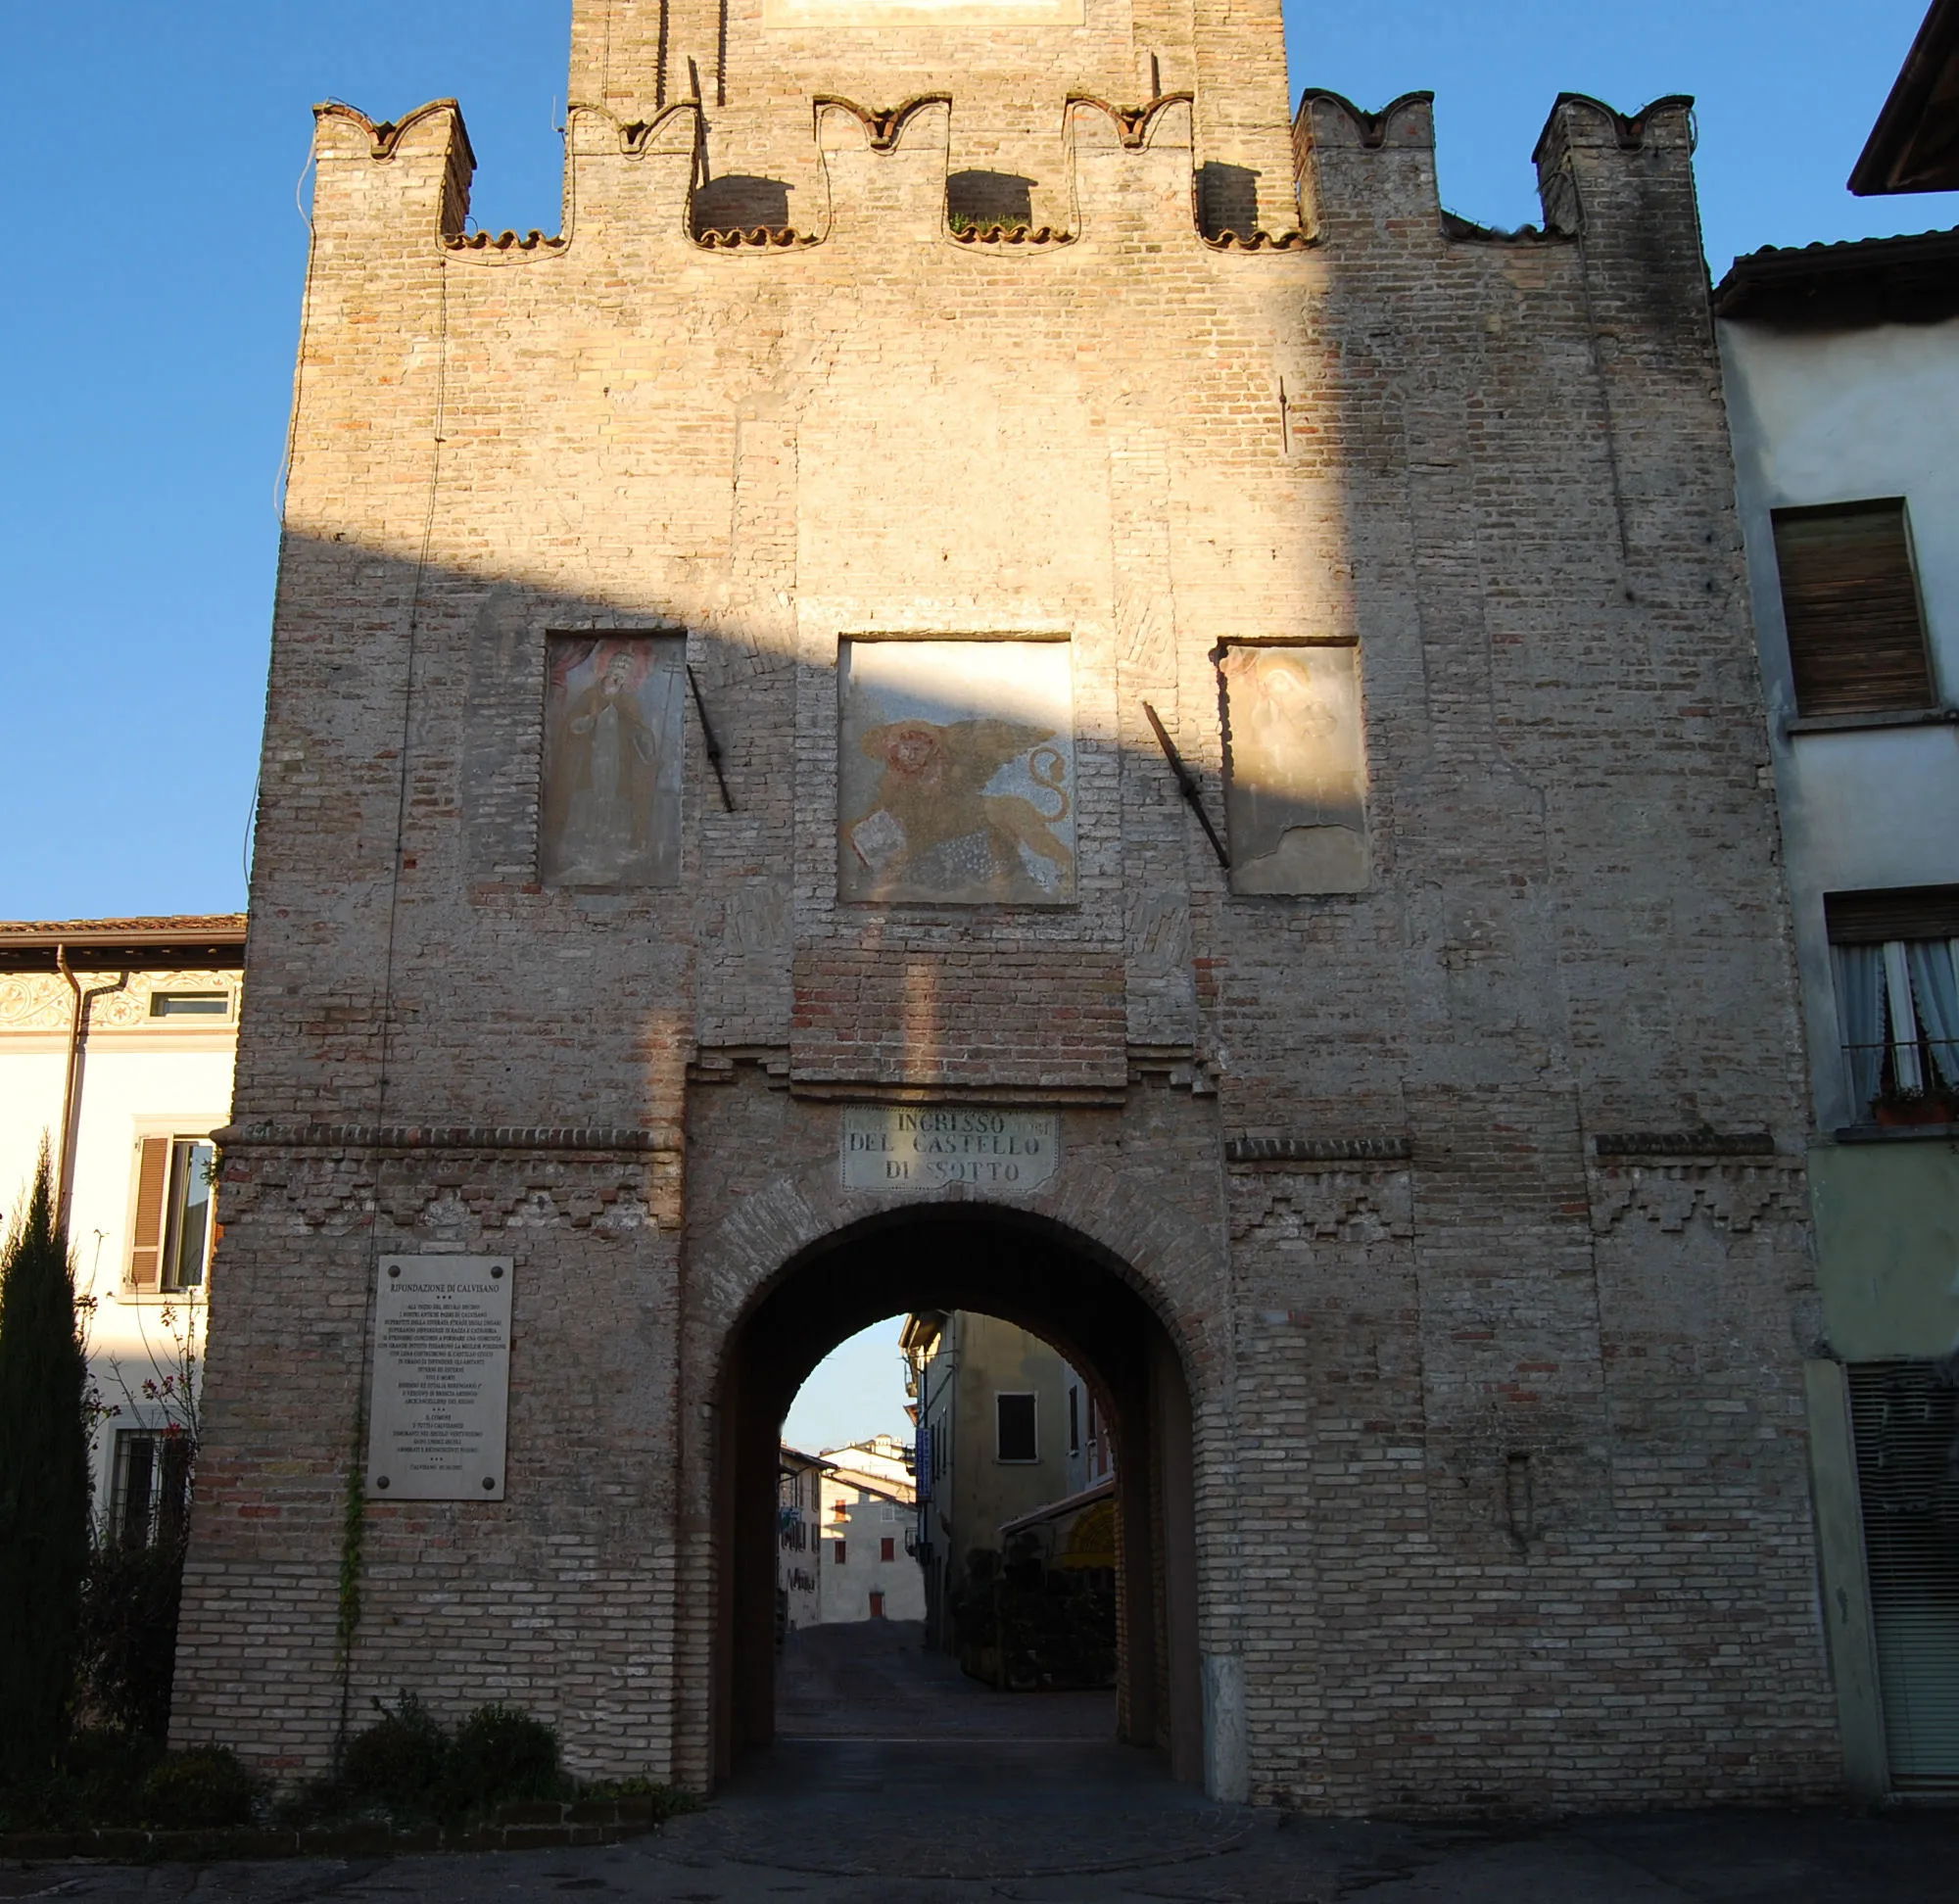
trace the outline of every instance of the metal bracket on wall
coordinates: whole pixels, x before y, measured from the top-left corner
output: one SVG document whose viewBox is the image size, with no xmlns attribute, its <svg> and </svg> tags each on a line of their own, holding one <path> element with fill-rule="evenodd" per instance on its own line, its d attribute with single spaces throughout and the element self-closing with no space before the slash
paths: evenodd
<svg viewBox="0 0 1959 1904">
<path fill-rule="evenodd" d="M 735 809 L 724 772 L 722 750 L 711 725 L 693 667 L 690 661 L 686 666 L 686 672 L 702 731 L 706 754 L 715 777 L 725 811 L 732 813 Z"/>
<path fill-rule="evenodd" d="M 1228 871 L 1230 867 L 1228 851 L 1203 805 L 1199 785 L 1183 761 L 1176 747 L 1153 706 L 1145 700 L 1141 705 L 1177 782 L 1180 793 L 1195 815 L 1209 841 L 1220 867 Z"/>
</svg>

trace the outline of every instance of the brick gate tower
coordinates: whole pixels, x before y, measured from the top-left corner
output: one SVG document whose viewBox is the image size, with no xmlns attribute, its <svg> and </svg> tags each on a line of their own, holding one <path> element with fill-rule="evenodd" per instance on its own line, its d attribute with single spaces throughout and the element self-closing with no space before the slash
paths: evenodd
<svg viewBox="0 0 1959 1904">
<path fill-rule="evenodd" d="M 443 1716 L 505 1697 L 558 1726 L 573 1769 L 705 1784 L 770 1723 L 751 1469 L 796 1378 L 845 1332 L 893 1309 L 952 1299 L 1044 1327 L 1104 1391 L 1121 1445 L 1126 1731 L 1221 1794 L 1338 1811 L 1787 1798 L 1838 1780 L 1814 1606 L 1799 1372 L 1809 1315 L 1801 1078 L 1766 757 L 1691 172 L 1689 105 L 1558 100 L 1538 148 L 1545 227 L 1501 234 L 1440 209 L 1427 95 L 1370 113 L 1310 91 L 1291 123 L 1277 5 L 1213 0 L 576 0 L 561 232 L 490 237 L 469 226 L 472 150 L 452 101 L 384 124 L 322 107 L 233 1122 L 225 1137 L 207 1416 L 175 1701 L 178 1741 L 223 1740 L 283 1777 L 318 1770 L 372 1697 L 411 1688 Z"/>
</svg>

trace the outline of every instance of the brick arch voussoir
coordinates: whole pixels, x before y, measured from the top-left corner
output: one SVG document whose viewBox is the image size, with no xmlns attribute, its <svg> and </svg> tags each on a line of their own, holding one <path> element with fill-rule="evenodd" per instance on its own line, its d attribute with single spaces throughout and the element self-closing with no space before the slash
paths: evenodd
<svg viewBox="0 0 1959 1904">
<path fill-rule="evenodd" d="M 1036 1216 L 1083 1246 L 1131 1286 L 1161 1321 L 1183 1365 L 1193 1404 L 1202 1412 L 1217 1357 L 1212 1337 L 1217 1292 L 1225 1287 L 1222 1239 L 1196 1218 L 1098 1162 L 1072 1159 L 1044 1190 L 1012 1203 L 979 1196 L 958 1184 L 930 1196 L 894 1199 L 843 1188 L 834 1162 L 771 1180 L 743 1201 L 689 1250 L 688 1279 L 694 1340 L 719 1373 L 741 1323 L 800 1259 L 832 1237 L 875 1217 L 910 1210 L 959 1208 Z"/>
</svg>

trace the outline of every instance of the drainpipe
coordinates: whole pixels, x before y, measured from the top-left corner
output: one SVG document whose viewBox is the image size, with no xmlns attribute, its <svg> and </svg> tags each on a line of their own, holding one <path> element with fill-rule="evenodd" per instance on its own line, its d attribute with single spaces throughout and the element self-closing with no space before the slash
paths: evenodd
<svg viewBox="0 0 1959 1904">
<path fill-rule="evenodd" d="M 66 1239 L 71 1219 L 85 1045 L 90 1012 L 94 999 L 126 988 L 131 975 L 127 970 L 120 972 L 114 982 L 83 991 L 70 965 L 65 946 L 56 946 L 57 969 L 71 989 L 73 999 L 68 1048 L 59 1156 L 57 1163 L 57 1222 L 62 1236 Z"/>
</svg>

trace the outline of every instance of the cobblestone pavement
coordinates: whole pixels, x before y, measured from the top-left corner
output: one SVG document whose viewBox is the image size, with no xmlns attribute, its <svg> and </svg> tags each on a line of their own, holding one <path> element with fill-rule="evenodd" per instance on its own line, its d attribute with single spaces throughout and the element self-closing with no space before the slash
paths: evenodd
<svg viewBox="0 0 1959 1904">
<path fill-rule="evenodd" d="M 1943 1904 L 1959 1895 L 1959 1810 L 1862 1817 L 1819 1812 L 1666 1814 L 1454 1827 L 1330 1822 L 1215 1803 L 1171 1782 L 1156 1756 L 1108 1742 L 1111 1711 L 1100 1695 L 998 1695 L 974 1686 L 895 1624 L 884 1633 L 853 1628 L 793 1648 L 784 1674 L 785 1728 L 828 1728 L 827 1737 L 789 1736 L 751 1760 L 710 1808 L 673 1822 L 663 1836 L 594 1850 L 134 1868 L 70 1863 L 0 1866 L 0 1898 L 77 1897 L 108 1904 L 299 1904 L 327 1899 L 353 1904 L 528 1904 L 575 1892 L 666 1904 Z"/>
</svg>

